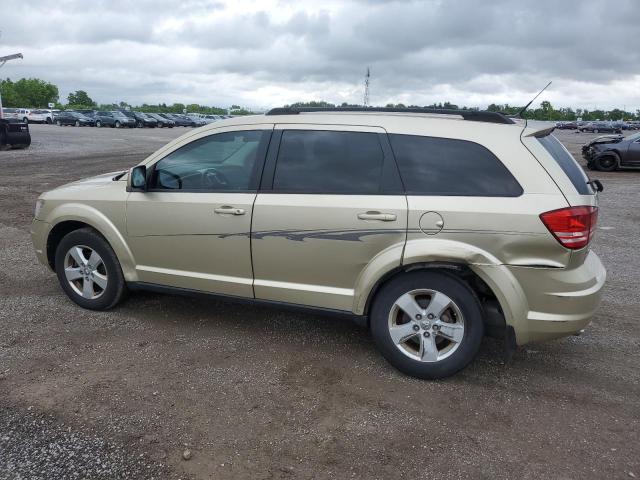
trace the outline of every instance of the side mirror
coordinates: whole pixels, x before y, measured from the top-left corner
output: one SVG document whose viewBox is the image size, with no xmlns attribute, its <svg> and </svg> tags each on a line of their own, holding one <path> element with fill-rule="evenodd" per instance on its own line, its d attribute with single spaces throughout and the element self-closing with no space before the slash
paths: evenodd
<svg viewBox="0 0 640 480">
<path fill-rule="evenodd" d="M 130 185 L 132 190 L 139 191 L 147 191 L 146 165 L 138 165 L 140 166 L 133 167 L 130 172 Z"/>
</svg>

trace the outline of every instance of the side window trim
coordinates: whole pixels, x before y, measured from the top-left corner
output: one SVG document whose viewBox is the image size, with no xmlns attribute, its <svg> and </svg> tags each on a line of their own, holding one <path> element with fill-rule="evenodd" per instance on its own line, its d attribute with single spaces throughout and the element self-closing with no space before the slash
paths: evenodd
<svg viewBox="0 0 640 480">
<path fill-rule="evenodd" d="M 221 132 L 215 131 L 208 135 L 192 140 L 193 142 L 219 134 L 250 131 L 260 131 L 263 135 L 258 146 L 256 154 L 256 160 L 249 183 L 249 189 L 243 190 L 211 189 L 175 189 L 149 188 L 147 192 L 168 193 L 200 193 L 204 194 L 211 193 L 257 193 L 263 172 L 265 163 L 265 159 L 273 134 L 273 128 L 270 129 L 249 129 L 225 130 Z M 149 165 L 147 165 L 147 182 L 151 181 L 157 164 L 175 152 L 190 144 L 192 142 L 187 142 L 168 152 L 161 157 L 156 159 Z"/>
</svg>

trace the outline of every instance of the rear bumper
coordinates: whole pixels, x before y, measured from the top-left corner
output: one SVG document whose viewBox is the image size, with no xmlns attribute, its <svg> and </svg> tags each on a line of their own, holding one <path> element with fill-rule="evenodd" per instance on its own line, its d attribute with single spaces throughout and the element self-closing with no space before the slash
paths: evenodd
<svg viewBox="0 0 640 480">
<path fill-rule="evenodd" d="M 528 306 L 526 321 L 522 326 L 524 331 L 515 333 L 518 343 L 534 342 L 567 336 L 579 332 L 590 322 L 600 303 L 604 284 L 606 279 L 606 271 L 597 255 L 590 251 L 581 265 L 562 269 L 508 267 L 524 292 Z"/>
<path fill-rule="evenodd" d="M 506 323 L 514 329 L 518 345 L 568 336 L 577 333 L 588 325 L 599 306 L 607 272 L 595 252 L 589 252 L 581 264 L 564 268 L 542 268 L 499 265 L 485 266 L 474 269 L 488 284 L 497 296 L 505 316 Z"/>
</svg>

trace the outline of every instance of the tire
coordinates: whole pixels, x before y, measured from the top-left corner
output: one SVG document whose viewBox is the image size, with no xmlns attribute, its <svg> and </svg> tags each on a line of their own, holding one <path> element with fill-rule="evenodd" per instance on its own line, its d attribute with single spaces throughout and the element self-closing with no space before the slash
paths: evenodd
<svg viewBox="0 0 640 480">
<path fill-rule="evenodd" d="M 77 120 L 76 119 L 75 125 L 76 127 L 80 127 L 80 122 Z"/>
<path fill-rule="evenodd" d="M 27 117 L 25 117 L 22 119 L 23 123 L 27 123 L 28 125 L 29 121 Z"/>
<path fill-rule="evenodd" d="M 618 166 L 618 158 L 613 155 L 605 155 L 595 159 L 593 163 L 594 163 L 594 169 L 605 172 L 611 172 L 617 170 Z"/>
<path fill-rule="evenodd" d="M 56 122 L 57 126 L 62 126 L 62 124 L 60 120 L 57 120 Z"/>
<path fill-rule="evenodd" d="M 84 228 L 68 233 L 60 242 L 56 250 L 55 259 L 55 270 L 62 288 L 70 299 L 81 307 L 92 310 L 109 310 L 125 298 L 127 291 L 126 284 L 117 257 L 106 240 L 92 228 Z M 86 276 L 81 272 L 80 262 L 75 259 L 92 262 L 89 252 L 94 252 L 99 256 L 100 262 L 94 260 L 97 265 L 91 276 Z M 65 268 L 74 276 L 79 275 L 76 280 L 68 280 Z M 82 264 L 92 270 L 91 263 L 86 264 Z M 88 283 L 90 287 L 83 288 Z M 104 289 L 99 285 L 104 284 Z M 89 298 L 92 294 L 96 297 Z M 83 297 L 83 291 L 87 294 Z M 100 284 L 97 280 L 100 277 Z"/>
<path fill-rule="evenodd" d="M 599 131 L 598 129 L 594 129 L 593 132 L 594 133 L 596 134 L 600 132 Z"/>
<path fill-rule="evenodd" d="M 49 125 L 52 124 L 52 120 L 49 118 L 47 118 L 45 122 L 45 123 Z"/>
<path fill-rule="evenodd" d="M 114 125 L 116 129 L 117 128 L 120 128 L 121 126 L 120 122 L 118 121 L 116 121 Z"/>
<path fill-rule="evenodd" d="M 102 122 L 98 120 L 99 121 L 96 121 L 95 125 L 97 128 L 101 128 L 102 126 Z"/>
<path fill-rule="evenodd" d="M 137 123 L 137 128 L 143 128 L 144 124 L 143 126 L 143 122 L 139 121 Z"/>
<path fill-rule="evenodd" d="M 465 367 L 474 359 L 479 350 L 484 332 L 484 327 L 481 307 L 476 295 L 466 283 L 449 273 L 430 271 L 415 271 L 393 278 L 376 295 L 371 309 L 370 326 L 373 338 L 382 355 L 396 368 L 407 375 L 423 379 L 437 379 L 451 376 Z M 433 306 L 435 297 L 447 307 L 434 317 L 423 318 Z M 416 316 L 409 317 L 397 302 L 415 307 Z M 446 339 L 445 333 L 451 337 L 456 341 Z"/>
</svg>

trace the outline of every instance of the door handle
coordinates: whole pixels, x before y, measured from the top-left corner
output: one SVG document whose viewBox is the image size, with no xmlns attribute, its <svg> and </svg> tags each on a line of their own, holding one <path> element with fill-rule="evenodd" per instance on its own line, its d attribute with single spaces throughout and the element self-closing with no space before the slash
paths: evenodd
<svg viewBox="0 0 640 480">
<path fill-rule="evenodd" d="M 216 214 L 227 215 L 243 215 L 245 214 L 245 210 L 241 208 L 237 208 L 230 206 L 223 206 L 221 207 L 213 209 Z"/>
<path fill-rule="evenodd" d="M 363 220 L 373 220 L 389 222 L 390 221 L 395 221 L 397 217 L 395 214 L 378 212 L 379 211 L 369 211 L 364 213 L 360 213 L 357 215 L 358 219 Z"/>
</svg>

